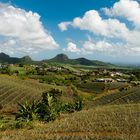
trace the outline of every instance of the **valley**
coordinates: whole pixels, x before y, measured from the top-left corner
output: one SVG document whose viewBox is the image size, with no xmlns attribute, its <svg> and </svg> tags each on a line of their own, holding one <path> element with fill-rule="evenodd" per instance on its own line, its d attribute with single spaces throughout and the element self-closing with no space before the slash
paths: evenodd
<svg viewBox="0 0 140 140">
<path fill-rule="evenodd" d="M 2 63 L 0 70 L 0 139 L 5 140 L 5 139 L 14 140 L 19 139 L 19 134 L 21 139 L 26 139 L 30 136 L 30 139 L 102 139 L 109 140 L 107 139 L 132 140 L 138 140 L 139 136 L 139 130 L 140 100 L 140 75 L 139 70 L 132 68 L 119 68 L 103 67 L 95 65 L 89 67 L 85 65 L 76 65 L 60 63 L 68 57 L 59 54 L 58 62 L 56 58 L 54 63 L 51 59 L 51 62 L 44 61 L 37 64 L 31 64 L 23 62 L 12 64 L 8 64 Z M 52 121 L 37 120 L 26 118 L 27 119 L 16 120 L 15 115 L 20 111 L 20 107 L 22 107 L 30 109 L 30 105 L 41 103 L 41 100 L 44 98 L 43 93 L 49 93 L 54 92 L 54 96 L 58 101 L 57 108 L 62 104 L 60 108 L 61 110 L 57 118 Z M 80 101 L 82 106 L 78 110 L 74 107 L 76 104 L 80 107 Z"/>
</svg>

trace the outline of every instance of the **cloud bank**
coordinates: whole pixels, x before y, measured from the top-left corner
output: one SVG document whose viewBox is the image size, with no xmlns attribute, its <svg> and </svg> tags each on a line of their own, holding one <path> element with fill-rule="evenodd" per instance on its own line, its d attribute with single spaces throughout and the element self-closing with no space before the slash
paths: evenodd
<svg viewBox="0 0 140 140">
<path fill-rule="evenodd" d="M 131 55 L 129 56 L 136 55 L 140 55 L 140 5 L 138 1 L 134 0 L 121 0 L 115 3 L 114 3 L 113 7 L 109 8 L 102 8 L 102 10 L 107 17 L 103 16 L 100 15 L 102 15 L 99 11 L 93 10 L 88 11 L 81 17 L 75 17 L 72 21 L 68 21 L 62 22 L 58 25 L 61 31 L 65 31 L 69 29 L 70 26 L 74 28 L 78 28 L 78 29 L 87 31 L 93 35 L 99 38 L 99 40 L 88 40 L 87 40 L 83 42 L 81 50 L 84 50 L 85 53 L 92 52 L 92 53 L 99 52 L 108 53 L 116 55 L 116 54 L 121 55 Z"/>
<path fill-rule="evenodd" d="M 48 31 L 44 28 L 41 21 L 40 22 L 40 18 L 39 14 L 35 13 L 34 13 L 31 11 L 28 12 L 22 9 L 14 7 L 14 6 L 7 4 L 0 3 L 0 38 L 2 38 L 0 42 L 0 51 L 3 51 L 9 53 L 15 53 L 19 52 L 25 54 L 31 54 L 40 52 L 40 51 L 57 49 L 59 46 Z"/>
</svg>

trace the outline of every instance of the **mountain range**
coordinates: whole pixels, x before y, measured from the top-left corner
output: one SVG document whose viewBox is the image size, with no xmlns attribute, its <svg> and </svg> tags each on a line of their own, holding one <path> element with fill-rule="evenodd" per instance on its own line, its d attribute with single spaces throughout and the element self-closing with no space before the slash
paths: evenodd
<svg viewBox="0 0 140 140">
<path fill-rule="evenodd" d="M 78 65 L 93 66 L 110 66 L 113 64 L 103 62 L 101 61 L 95 60 L 91 60 L 84 58 L 71 59 L 69 58 L 68 57 L 66 54 L 59 54 L 53 58 L 51 59 L 47 59 L 40 61 L 36 61 L 32 60 L 30 56 L 25 56 L 21 58 L 14 57 L 10 57 L 10 56 L 4 53 L 0 53 L 0 63 L 16 64 L 17 63 L 29 64 L 33 64 L 37 63 L 36 64 L 44 62 L 47 63 L 56 63 L 65 64 Z"/>
</svg>

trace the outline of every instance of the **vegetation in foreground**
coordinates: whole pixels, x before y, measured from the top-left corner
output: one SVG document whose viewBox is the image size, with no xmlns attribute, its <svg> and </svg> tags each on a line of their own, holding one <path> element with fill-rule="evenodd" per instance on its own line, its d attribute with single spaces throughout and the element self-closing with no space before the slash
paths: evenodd
<svg viewBox="0 0 140 140">
<path fill-rule="evenodd" d="M 8 65 L 8 64 L 1 65 L 0 70 L 0 139 L 4 140 L 7 139 L 58 139 L 97 139 L 114 140 L 112 139 L 121 140 L 137 140 L 139 137 L 138 133 L 139 129 L 140 101 L 140 97 L 139 93 L 140 87 L 140 74 L 139 70 L 134 70 L 106 69 L 97 69 L 85 67 L 75 67 L 68 65 L 48 64 L 44 63 L 39 65 L 15 64 Z M 17 111 L 17 104 L 19 102 L 20 106 Z M 53 88 L 57 89 L 59 90 L 49 90 Z M 84 108 L 82 107 L 84 102 Z M 16 120 L 14 119 L 16 114 Z"/>
<path fill-rule="evenodd" d="M 35 121 L 31 124 L 28 124 L 25 128 L 21 129 L 17 129 L 1 131 L 0 134 L 0 139 L 5 140 L 22 140 L 29 139 L 33 140 L 38 139 L 60 139 L 65 140 L 69 139 L 76 140 L 84 139 L 91 140 L 89 139 L 102 140 L 139 140 L 140 134 L 139 136 L 140 126 L 140 120 L 139 116 L 140 110 L 140 104 L 133 104 L 129 105 L 117 105 L 100 107 L 96 107 L 92 109 L 80 111 L 81 112 L 76 112 L 71 114 L 67 114 L 61 115 L 61 117 L 53 122 L 46 123 Z M 8 122 L 10 125 L 10 120 L 6 119 L 4 123 Z"/>
</svg>

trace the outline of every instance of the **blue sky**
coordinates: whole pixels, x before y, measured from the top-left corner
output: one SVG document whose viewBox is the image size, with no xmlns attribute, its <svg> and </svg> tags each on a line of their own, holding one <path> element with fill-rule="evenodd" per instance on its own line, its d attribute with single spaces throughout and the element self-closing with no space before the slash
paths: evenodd
<svg viewBox="0 0 140 140">
<path fill-rule="evenodd" d="M 137 42 L 135 41 L 135 37 L 138 41 L 140 33 L 140 24 L 139 19 L 136 18 L 140 13 L 138 13 L 140 10 L 140 4 L 139 0 L 120 0 L 78 0 L 14 0 L 0 0 L 0 17 L 1 21 L 0 25 L 8 25 L 8 29 L 6 30 L 0 28 L 0 50 L 13 56 L 21 57 L 24 55 L 29 55 L 36 59 L 41 59 L 50 58 L 54 56 L 59 53 L 66 53 L 69 57 L 73 58 L 80 57 L 85 57 L 91 59 L 96 59 L 111 62 L 128 62 L 135 63 L 139 62 L 140 54 L 140 46 L 139 41 Z M 131 8 L 135 14 L 127 13 L 128 8 Z M 26 32 L 27 34 L 30 28 L 31 30 L 31 34 L 26 36 Z M 27 21 L 23 24 L 22 23 L 23 19 L 24 17 Z M 34 22 L 36 25 L 32 26 L 28 24 Z M 28 17 L 29 10 L 32 12 L 30 17 Z M 14 32 L 14 26 L 17 33 L 16 35 Z M 79 18 L 77 22 L 75 22 L 75 18 Z M 33 41 L 37 38 L 39 41 Z M 31 17 L 36 18 L 30 20 Z M 10 24 L 6 23 L 10 20 Z M 36 12 L 38 16 L 34 15 Z M 11 5 L 14 9 L 10 8 Z M 27 24 L 25 27 L 24 26 L 26 22 Z M 13 22 L 17 20 L 17 23 Z M 95 24 L 99 22 L 99 25 Z M 12 30 L 13 28 L 13 32 L 9 32 Z M 5 16 L 7 14 L 10 16 Z M 116 3 L 116 7 L 114 6 Z M 126 9 L 122 11 L 122 9 Z M 33 35 L 32 39 L 31 35 Z M 132 40 L 130 39 L 132 36 Z M 22 37 L 20 36 L 25 35 Z"/>
</svg>

